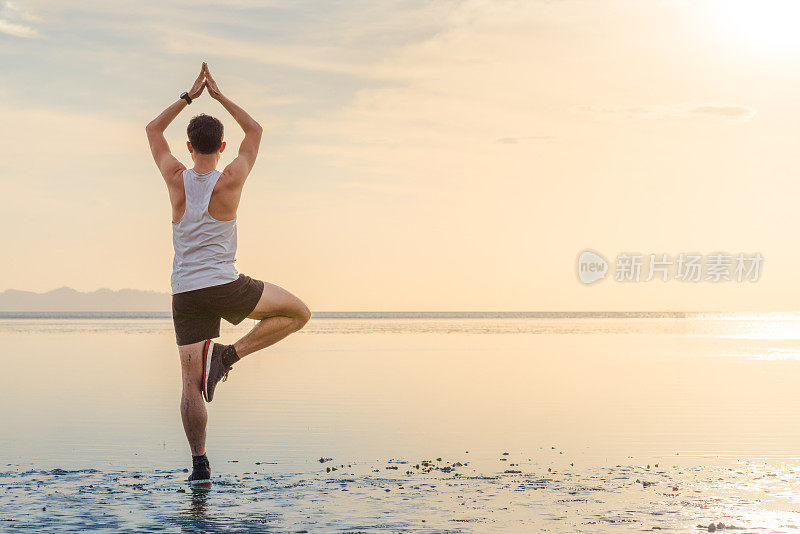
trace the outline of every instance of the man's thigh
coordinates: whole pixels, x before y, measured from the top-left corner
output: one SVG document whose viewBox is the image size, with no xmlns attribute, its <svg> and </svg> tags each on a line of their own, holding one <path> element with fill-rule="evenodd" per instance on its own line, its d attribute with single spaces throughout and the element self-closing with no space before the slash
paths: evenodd
<svg viewBox="0 0 800 534">
<path fill-rule="evenodd" d="M 301 316 L 308 312 L 308 308 L 300 299 L 284 289 L 276 285 L 264 281 L 264 288 L 261 297 L 253 310 L 247 317 L 254 319 L 263 319 L 276 316 L 286 316 L 290 317 Z"/>
</svg>

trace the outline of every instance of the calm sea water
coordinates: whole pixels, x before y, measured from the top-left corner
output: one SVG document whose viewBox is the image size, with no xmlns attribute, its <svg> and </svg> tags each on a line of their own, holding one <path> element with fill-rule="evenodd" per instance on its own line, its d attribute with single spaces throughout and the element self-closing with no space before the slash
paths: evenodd
<svg viewBox="0 0 800 534">
<path fill-rule="evenodd" d="M 179 417 L 180 373 L 170 319 L 162 314 L 5 314 L 0 314 L 0 422 L 0 530 L 64 530 L 391 532 L 588 532 L 660 528 L 665 531 L 691 531 L 718 522 L 756 532 L 782 532 L 800 528 L 800 391 L 800 314 L 614 314 L 318 314 L 303 331 L 237 365 L 209 407 L 208 453 L 217 483 L 210 493 L 192 493 L 183 482 L 190 459 Z M 254 323 L 224 327 L 221 342 L 232 342 Z"/>
</svg>

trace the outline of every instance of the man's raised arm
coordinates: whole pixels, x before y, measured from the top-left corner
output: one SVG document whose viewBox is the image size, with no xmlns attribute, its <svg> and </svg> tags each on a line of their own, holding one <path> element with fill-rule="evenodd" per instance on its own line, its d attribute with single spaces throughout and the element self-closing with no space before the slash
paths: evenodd
<svg viewBox="0 0 800 534">
<path fill-rule="evenodd" d="M 263 128 L 244 110 L 221 93 L 206 64 L 204 64 L 205 86 L 208 90 L 210 95 L 218 101 L 232 116 L 244 131 L 245 136 L 239 148 L 238 156 L 222 172 L 229 177 L 230 185 L 241 186 L 253 167 L 258 153 Z"/>
<path fill-rule="evenodd" d="M 147 125 L 146 131 L 152 154 L 157 166 L 165 179 L 169 179 L 185 169 L 184 165 L 173 156 L 164 135 L 164 131 L 177 116 L 188 104 L 186 100 L 180 98 L 169 106 L 157 117 Z M 190 99 L 194 99 L 200 96 L 205 86 L 204 79 L 206 63 L 203 63 L 200 74 L 194 83 L 192 88 L 187 93 Z"/>
</svg>

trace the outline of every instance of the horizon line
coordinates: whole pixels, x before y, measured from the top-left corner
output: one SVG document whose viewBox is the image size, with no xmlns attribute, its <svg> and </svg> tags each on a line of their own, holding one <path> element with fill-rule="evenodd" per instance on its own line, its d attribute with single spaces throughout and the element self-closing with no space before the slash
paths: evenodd
<svg viewBox="0 0 800 534">
<path fill-rule="evenodd" d="M 377 316 L 392 316 L 392 318 L 426 318 L 440 317 L 445 318 L 479 318 L 483 316 L 487 318 L 543 318 L 564 317 L 639 318 L 643 317 L 678 318 L 701 315 L 798 314 L 800 310 L 766 311 L 743 310 L 737 311 L 707 311 L 637 310 L 559 310 L 555 311 L 475 310 L 428 311 L 418 310 L 360 310 L 354 311 L 338 310 L 312 311 L 312 317 L 323 318 L 373 318 Z M 171 317 L 171 310 L 87 310 L 71 309 L 57 310 L 0 310 L 0 318 L 28 318 L 60 316 L 115 317 Z"/>
</svg>

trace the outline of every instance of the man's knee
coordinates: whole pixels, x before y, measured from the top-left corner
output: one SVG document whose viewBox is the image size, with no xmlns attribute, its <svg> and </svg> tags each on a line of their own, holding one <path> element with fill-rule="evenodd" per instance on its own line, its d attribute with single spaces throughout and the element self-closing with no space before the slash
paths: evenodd
<svg viewBox="0 0 800 534">
<path fill-rule="evenodd" d="M 303 328 L 311 318 L 311 311 L 304 303 L 300 302 L 296 313 L 294 318 L 296 330 L 299 330 Z"/>
<path fill-rule="evenodd" d="M 204 342 L 200 342 L 195 344 L 180 346 L 178 348 L 181 364 L 182 376 L 184 387 L 189 386 L 190 391 L 196 389 L 194 385 L 199 385 L 202 379 L 202 347 Z"/>
</svg>

